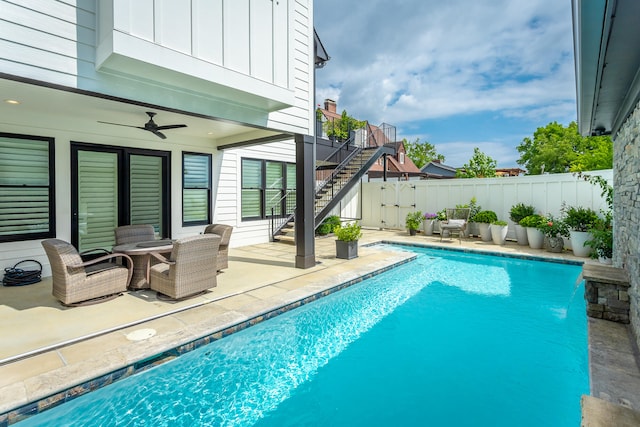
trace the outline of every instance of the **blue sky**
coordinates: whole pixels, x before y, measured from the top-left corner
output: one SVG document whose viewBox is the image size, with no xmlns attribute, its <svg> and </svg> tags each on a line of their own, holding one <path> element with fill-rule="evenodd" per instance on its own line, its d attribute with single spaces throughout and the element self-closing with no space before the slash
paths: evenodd
<svg viewBox="0 0 640 427">
<path fill-rule="evenodd" d="M 331 59 L 323 69 L 316 70 L 316 102 L 322 104 L 325 98 L 337 100 L 338 112 L 346 109 L 351 116 L 377 125 L 384 122 L 396 126 L 398 139 L 429 141 L 451 166 L 460 166 L 469 161 L 475 146 L 497 161 L 499 167 L 516 167 L 519 154 L 516 149 L 524 137 L 532 136 L 536 129 L 553 121 L 566 125 L 576 119 L 575 85 L 571 11 L 571 2 L 567 0 L 397 0 L 393 1 L 317 0 L 313 3 L 315 27 Z"/>
</svg>

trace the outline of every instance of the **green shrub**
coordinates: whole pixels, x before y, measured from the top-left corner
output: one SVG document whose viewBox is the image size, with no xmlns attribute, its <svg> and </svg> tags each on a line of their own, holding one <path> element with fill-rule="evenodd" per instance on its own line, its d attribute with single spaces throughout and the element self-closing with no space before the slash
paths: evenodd
<svg viewBox="0 0 640 427">
<path fill-rule="evenodd" d="M 336 215 L 332 215 L 328 217 L 317 227 L 316 232 L 317 235 L 324 236 L 332 232 L 336 226 L 341 225 L 340 218 Z"/>
<path fill-rule="evenodd" d="M 474 222 L 481 223 L 486 223 L 490 224 L 498 220 L 496 213 L 492 211 L 486 210 L 485 211 L 481 211 L 476 214 L 474 218 Z"/>
<path fill-rule="evenodd" d="M 527 205 L 523 203 L 519 203 L 511 207 L 510 214 L 510 219 L 518 225 L 522 219 L 535 213 L 535 209 L 533 206 Z"/>
<path fill-rule="evenodd" d="M 359 240 L 362 236 L 361 230 L 361 226 L 355 222 L 344 225 L 339 225 L 335 227 L 333 231 L 337 239 L 346 242 Z"/>
<path fill-rule="evenodd" d="M 519 224 L 523 227 L 529 227 L 538 228 L 539 225 L 544 221 L 544 217 L 541 217 L 543 216 L 537 214 L 533 214 L 526 217 L 520 220 Z"/>
<path fill-rule="evenodd" d="M 499 220 L 495 221 L 494 221 L 490 224 L 494 225 L 501 226 L 506 226 L 509 224 L 505 221 Z"/>
<path fill-rule="evenodd" d="M 565 218 L 564 219 L 565 224 L 571 229 L 575 231 L 587 231 L 595 225 L 599 220 L 597 213 L 593 210 L 589 208 L 577 207 L 569 207 L 563 209 Z"/>
<path fill-rule="evenodd" d="M 421 211 L 417 211 L 413 212 L 409 212 L 406 216 L 405 221 L 407 229 L 414 230 L 418 230 L 420 227 L 422 223 L 423 218 L 422 213 Z"/>
</svg>

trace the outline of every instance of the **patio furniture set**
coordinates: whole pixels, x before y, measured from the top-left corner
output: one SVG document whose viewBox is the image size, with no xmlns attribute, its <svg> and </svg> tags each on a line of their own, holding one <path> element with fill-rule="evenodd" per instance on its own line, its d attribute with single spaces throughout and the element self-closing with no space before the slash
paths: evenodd
<svg viewBox="0 0 640 427">
<path fill-rule="evenodd" d="M 60 239 L 46 239 L 42 243 L 52 268 L 53 295 L 65 305 L 72 306 L 92 304 L 112 299 L 128 290 L 151 289 L 166 297 L 173 299 L 181 299 L 195 295 L 217 286 L 217 275 L 222 270 L 228 268 L 228 247 L 233 227 L 222 224 L 211 224 L 206 227 L 203 234 L 175 240 L 155 240 L 153 225 L 128 225 L 115 228 L 115 245 L 110 253 L 94 256 L 86 261 L 73 245 Z"/>
</svg>

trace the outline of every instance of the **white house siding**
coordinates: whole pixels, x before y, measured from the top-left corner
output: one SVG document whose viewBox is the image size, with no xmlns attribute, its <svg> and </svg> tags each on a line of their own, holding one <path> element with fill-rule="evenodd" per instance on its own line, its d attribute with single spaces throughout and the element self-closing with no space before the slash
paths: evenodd
<svg viewBox="0 0 640 427">
<path fill-rule="evenodd" d="M 295 36 L 293 42 L 293 56 L 294 62 L 292 78 L 295 95 L 294 106 L 289 108 L 273 112 L 269 114 L 268 126 L 300 133 L 297 129 L 307 129 L 304 133 L 310 135 L 314 133 L 315 119 L 314 80 L 313 75 L 315 65 L 313 61 L 314 55 L 313 19 L 310 1 L 290 0 L 294 6 L 294 17 L 293 22 Z"/>
<path fill-rule="evenodd" d="M 98 5 L 102 6 L 111 0 L 55 1 L 29 0 L 12 1 L 0 0 L 0 72 L 57 85 L 80 89 L 166 107 L 294 133 L 310 134 L 314 116 L 313 99 L 313 50 L 312 1 L 296 0 L 189 0 L 113 0 L 115 4 L 127 5 L 135 16 L 154 10 L 153 20 L 141 23 L 135 30 L 142 35 L 147 34 L 151 28 L 160 30 L 157 34 L 166 48 L 182 55 L 194 55 L 201 61 L 222 66 L 231 61 L 245 79 L 261 80 L 264 84 L 288 89 L 294 93 L 292 106 L 282 111 L 270 112 L 266 109 L 251 108 L 203 91 L 197 96 L 179 85 L 181 80 L 177 78 L 174 86 L 139 80 L 116 73 L 96 71 Z M 0 132 L 55 137 L 56 187 L 56 237 L 66 240 L 71 238 L 70 141 L 171 151 L 171 237 L 178 238 L 200 232 L 204 227 L 182 227 L 182 150 L 212 154 L 213 220 L 235 226 L 231 246 L 237 246 L 268 241 L 268 221 L 240 221 L 240 158 L 247 157 L 295 162 L 295 148 L 292 141 L 219 151 L 211 139 L 192 137 L 172 137 L 171 143 L 161 145 L 158 139 L 144 132 L 139 137 L 125 138 L 74 129 L 67 116 L 61 121 L 54 112 L 29 126 L 0 117 Z M 209 14 L 214 21 L 231 17 L 222 13 L 220 7 L 223 3 L 226 11 L 246 10 L 254 21 L 273 4 L 285 5 L 271 18 L 281 21 L 286 18 L 285 25 L 265 24 L 259 27 L 261 32 L 273 31 L 273 58 L 287 57 L 285 67 L 282 60 L 270 60 L 256 50 L 264 48 L 264 40 L 248 36 L 255 49 L 249 49 L 249 70 L 241 60 L 224 59 L 225 45 L 234 34 L 221 35 L 215 31 L 231 25 L 211 25 L 205 18 Z M 50 275 L 50 270 L 39 240 L 0 243 L 0 268 L 11 266 L 22 259 L 33 258 L 43 262 L 45 275 Z M 179 22 L 191 21 L 198 36 L 189 40 L 181 35 L 177 37 L 165 26 L 174 24 L 166 19 L 167 13 L 175 15 Z M 158 70 L 150 66 L 139 73 L 146 78 Z M 188 16 L 181 7 L 189 6 L 193 12 Z"/>
<path fill-rule="evenodd" d="M 240 196 L 241 192 L 241 158 L 263 159 L 293 163 L 295 162 L 295 146 L 293 140 L 242 148 L 225 150 L 221 152 L 217 197 L 215 203 L 214 222 L 234 225 L 230 247 L 269 242 L 269 220 L 258 220 L 242 221 L 241 216 Z"/>
<path fill-rule="evenodd" d="M 74 2 L 11 1 L 0 0 L 0 53 L 0 72 L 157 105 L 165 105 L 170 98 L 172 108 L 292 132 L 310 134 L 313 114 L 313 57 L 312 2 L 296 0 L 219 0 L 211 2 L 199 0 L 101 0 L 99 13 L 97 0 Z M 114 66 L 108 67 L 108 37 L 115 34 L 126 38 L 138 51 L 129 52 L 140 60 L 116 62 Z M 101 29 L 110 20 L 119 28 Z M 96 29 L 98 20 L 102 24 L 99 38 Z M 127 20 L 129 16 L 130 32 L 125 34 Z M 269 112 L 288 105 L 282 112 Z M 112 4 L 116 13 L 109 13 Z M 127 70 L 117 70 L 119 64 Z"/>
</svg>

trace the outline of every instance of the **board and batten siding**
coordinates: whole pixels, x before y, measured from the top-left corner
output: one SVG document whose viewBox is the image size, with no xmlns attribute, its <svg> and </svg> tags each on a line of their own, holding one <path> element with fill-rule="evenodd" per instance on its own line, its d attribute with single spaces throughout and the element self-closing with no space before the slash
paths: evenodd
<svg viewBox="0 0 640 427">
<path fill-rule="evenodd" d="M 0 0 L 0 72 L 50 83 L 260 126 L 266 126 L 293 133 L 311 134 L 313 114 L 313 51 L 312 2 L 301 0 L 138 0 L 65 1 L 45 2 L 35 0 L 13 1 Z M 136 23 L 129 28 L 130 34 L 139 44 L 132 43 L 133 65 L 118 60 L 103 72 L 99 70 L 107 55 L 103 46 L 109 46 L 108 33 L 123 33 L 127 23 Z M 104 22 L 115 21 L 121 27 L 104 29 Z M 97 21 L 102 31 L 97 34 Z M 193 97 L 194 89 L 200 94 Z"/>
</svg>

